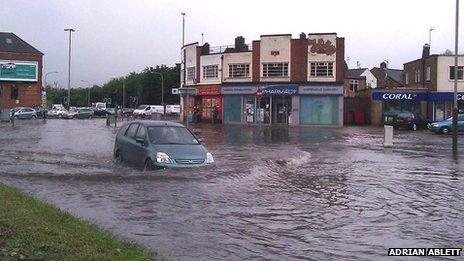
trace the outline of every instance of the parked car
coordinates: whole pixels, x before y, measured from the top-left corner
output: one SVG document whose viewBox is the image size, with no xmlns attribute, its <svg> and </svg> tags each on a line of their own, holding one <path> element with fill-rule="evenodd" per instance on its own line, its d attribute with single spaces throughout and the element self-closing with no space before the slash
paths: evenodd
<svg viewBox="0 0 464 261">
<path fill-rule="evenodd" d="M 38 118 L 42 118 L 47 115 L 48 111 L 48 109 L 46 108 L 41 107 L 37 107 L 33 109 L 37 110 L 36 111 L 37 116 Z"/>
<path fill-rule="evenodd" d="M 113 115 L 117 114 L 116 113 L 116 108 L 107 108 L 106 110 L 108 114 Z"/>
<path fill-rule="evenodd" d="M 178 123 L 163 121 L 145 121 L 141 122 L 132 122 L 121 127 L 117 134 L 115 142 L 113 155 L 116 161 L 130 163 L 147 170 L 162 168 L 191 167 L 206 166 L 214 163 L 213 157 L 193 134 L 184 126 Z"/>
<path fill-rule="evenodd" d="M 128 108 L 123 108 L 122 111 L 122 115 L 123 113 L 124 117 L 128 117 L 132 115 L 134 111 L 134 109 Z"/>
<path fill-rule="evenodd" d="M 452 117 L 449 118 L 443 121 L 434 122 L 430 124 L 429 125 L 428 127 L 431 132 L 438 134 L 448 134 L 452 132 Z M 458 114 L 458 132 L 464 132 L 464 114 L 460 114 L 459 116 Z"/>
<path fill-rule="evenodd" d="M 61 118 L 64 115 L 68 113 L 68 111 L 67 110 L 63 108 L 58 108 L 60 109 L 53 109 L 47 112 L 47 116 L 51 118 L 55 118 L 57 117 Z"/>
<path fill-rule="evenodd" d="M 180 105 L 166 105 L 166 114 L 179 115 L 180 115 L 181 107 Z"/>
<path fill-rule="evenodd" d="M 93 115 L 94 111 L 92 109 L 88 108 L 77 108 L 72 110 L 71 110 L 67 113 L 63 115 L 63 118 L 68 119 L 75 119 L 73 118 L 80 119 L 89 119 L 93 117 Z"/>
<path fill-rule="evenodd" d="M 415 131 L 419 129 L 427 129 L 428 123 L 429 122 L 420 115 L 421 114 L 409 113 L 401 113 L 393 117 L 393 119 L 390 124 L 391 125 L 396 129 L 404 129 L 413 130 Z"/>
<path fill-rule="evenodd" d="M 110 114 L 106 109 L 94 108 L 92 108 L 94 115 L 95 116 L 101 116 L 99 117 L 104 116 L 104 117 L 107 116 L 109 114 Z"/>
<path fill-rule="evenodd" d="M 12 117 L 16 119 L 33 119 L 37 118 L 37 116 L 36 111 L 32 108 L 27 107 L 23 107 L 13 113 Z"/>
<path fill-rule="evenodd" d="M 160 113 L 162 114 L 164 109 L 163 106 L 159 105 L 141 105 L 135 110 L 134 110 L 133 114 L 136 118 L 137 116 L 142 117 L 150 116 L 154 113 Z"/>
</svg>

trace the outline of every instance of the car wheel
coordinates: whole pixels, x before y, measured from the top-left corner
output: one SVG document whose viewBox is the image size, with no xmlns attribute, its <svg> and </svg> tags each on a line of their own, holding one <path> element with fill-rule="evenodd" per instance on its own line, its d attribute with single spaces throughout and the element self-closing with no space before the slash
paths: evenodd
<svg viewBox="0 0 464 261">
<path fill-rule="evenodd" d="M 149 157 L 148 159 L 146 159 L 143 170 L 146 171 L 150 171 L 154 169 L 153 162 Z"/>
<path fill-rule="evenodd" d="M 120 151 L 121 150 L 117 150 L 115 154 L 114 158 L 117 163 L 122 163 L 123 159 L 122 160 L 122 155 Z"/>
<path fill-rule="evenodd" d="M 36 119 L 36 116 L 34 115 L 33 114 L 31 118 L 33 119 Z"/>
<path fill-rule="evenodd" d="M 444 127 L 441 129 L 441 133 L 447 135 L 445 134 L 449 134 L 450 130 L 448 127 Z"/>
<path fill-rule="evenodd" d="M 412 126 L 412 130 L 415 131 L 417 130 L 417 125 L 414 123 Z"/>
</svg>

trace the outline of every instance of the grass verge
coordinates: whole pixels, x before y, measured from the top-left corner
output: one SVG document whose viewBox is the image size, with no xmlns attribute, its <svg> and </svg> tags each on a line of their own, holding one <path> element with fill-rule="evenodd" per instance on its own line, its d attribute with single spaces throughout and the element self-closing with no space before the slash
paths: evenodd
<svg viewBox="0 0 464 261">
<path fill-rule="evenodd" d="M 0 260 L 19 260 L 23 259 L 48 260 L 155 260 L 154 255 L 136 245 L 125 242 L 87 222 L 78 219 L 54 207 L 39 201 L 13 188 L 0 184 Z"/>
</svg>

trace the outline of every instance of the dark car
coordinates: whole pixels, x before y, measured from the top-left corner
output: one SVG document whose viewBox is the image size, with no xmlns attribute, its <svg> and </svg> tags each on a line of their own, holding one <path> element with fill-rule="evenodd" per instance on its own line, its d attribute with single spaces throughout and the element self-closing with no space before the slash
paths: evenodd
<svg viewBox="0 0 464 261">
<path fill-rule="evenodd" d="M 94 113 L 94 116 L 101 117 L 101 116 L 105 116 L 105 117 L 110 114 L 107 110 L 103 109 L 96 108 L 92 108 Z"/>
<path fill-rule="evenodd" d="M 213 157 L 193 134 L 186 127 L 181 124 L 167 121 L 145 121 L 141 122 L 137 121 L 125 125 L 121 127 L 117 134 L 114 149 L 114 158 L 119 162 L 126 162 L 142 168 L 146 170 L 162 168 L 196 167 L 209 165 L 214 163 Z"/>
<path fill-rule="evenodd" d="M 37 117 L 40 118 L 46 117 L 48 113 L 48 109 L 46 108 L 41 107 L 37 107 L 35 108 Z"/>
<path fill-rule="evenodd" d="M 123 108 L 122 111 L 122 115 L 123 113 L 124 117 L 127 117 L 132 116 L 134 109 L 128 108 Z"/>
<path fill-rule="evenodd" d="M 76 111 L 75 115 L 74 113 L 74 118 L 81 119 L 89 119 L 93 117 L 94 115 L 94 111 L 92 109 L 88 108 L 77 108 Z"/>
<path fill-rule="evenodd" d="M 411 113 L 401 113 L 393 117 L 393 119 L 390 124 L 391 125 L 396 129 L 418 130 L 419 129 L 427 129 L 428 123 L 430 123 L 419 114 Z"/>
</svg>

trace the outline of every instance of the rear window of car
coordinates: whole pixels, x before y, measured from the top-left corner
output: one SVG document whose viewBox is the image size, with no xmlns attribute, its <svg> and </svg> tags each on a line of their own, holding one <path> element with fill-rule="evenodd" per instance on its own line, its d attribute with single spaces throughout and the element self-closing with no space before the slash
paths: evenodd
<svg viewBox="0 0 464 261">
<path fill-rule="evenodd" d="M 135 138 L 139 124 L 131 124 L 126 132 L 126 136 L 131 138 Z"/>
<path fill-rule="evenodd" d="M 142 124 L 138 129 L 136 136 L 136 138 L 138 138 L 145 139 L 146 137 L 146 131 L 144 126 L 143 128 Z"/>
</svg>

